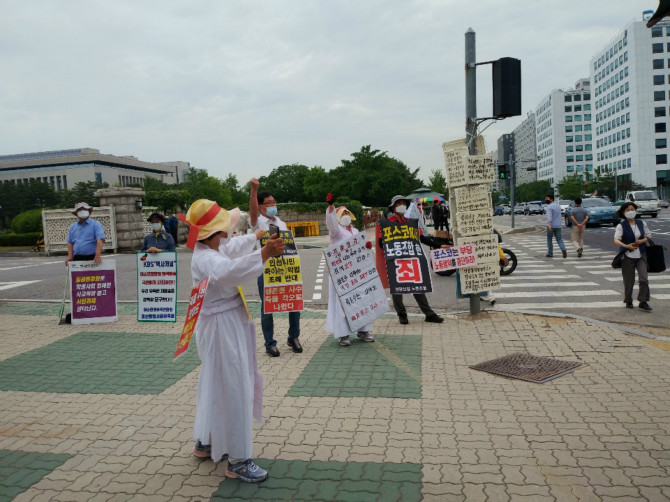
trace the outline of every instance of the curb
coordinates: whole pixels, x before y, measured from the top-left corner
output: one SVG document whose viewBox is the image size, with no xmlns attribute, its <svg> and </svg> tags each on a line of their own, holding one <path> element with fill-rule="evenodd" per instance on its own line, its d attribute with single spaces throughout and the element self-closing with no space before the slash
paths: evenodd
<svg viewBox="0 0 670 502">
<path fill-rule="evenodd" d="M 535 232 L 539 232 L 543 230 L 545 228 L 542 226 L 534 226 L 530 227 L 520 228 L 515 228 L 507 230 L 508 231 L 503 232 L 503 235 L 511 235 L 518 234 Z"/>
</svg>

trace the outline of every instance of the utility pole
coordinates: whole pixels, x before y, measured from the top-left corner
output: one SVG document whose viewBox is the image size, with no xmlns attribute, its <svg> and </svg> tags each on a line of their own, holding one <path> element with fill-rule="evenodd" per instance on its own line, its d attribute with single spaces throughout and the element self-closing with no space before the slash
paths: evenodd
<svg viewBox="0 0 670 502">
<path fill-rule="evenodd" d="M 465 79 L 466 129 L 466 142 L 468 146 L 468 151 L 470 155 L 477 155 L 477 126 L 476 122 L 477 118 L 476 81 L 476 32 L 470 27 L 465 34 Z M 480 313 L 480 299 L 479 294 L 469 294 L 470 315 L 472 315 Z"/>
<path fill-rule="evenodd" d="M 508 162 L 509 170 L 511 174 L 510 179 L 511 183 L 510 188 L 510 195 L 511 217 L 511 229 L 515 228 L 515 213 L 514 209 L 515 203 L 515 195 L 516 173 L 516 168 L 511 152 L 508 157 Z"/>
</svg>

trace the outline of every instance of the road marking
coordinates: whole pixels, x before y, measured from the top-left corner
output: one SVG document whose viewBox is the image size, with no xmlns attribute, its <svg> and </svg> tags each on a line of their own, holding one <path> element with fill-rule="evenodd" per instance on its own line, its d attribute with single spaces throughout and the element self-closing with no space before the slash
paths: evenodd
<svg viewBox="0 0 670 502">
<path fill-rule="evenodd" d="M 564 297 L 567 293 L 571 296 L 597 296 L 620 295 L 621 293 L 616 291 L 610 290 L 572 291 L 568 292 L 564 291 L 555 291 L 539 291 L 525 292 L 503 293 L 495 293 L 496 298 L 508 298 L 553 297 Z"/>
<path fill-rule="evenodd" d="M 557 303 L 553 302 L 543 303 L 525 303 L 503 304 L 498 304 L 492 309 L 497 310 L 537 310 L 560 309 L 591 309 L 614 308 L 623 308 L 624 306 L 623 301 L 612 301 L 610 302 L 604 301 L 602 302 L 565 302 Z"/>
<path fill-rule="evenodd" d="M 531 275 L 523 275 L 523 273 L 516 274 L 516 273 L 512 276 L 503 276 L 502 281 L 531 280 L 535 279 L 538 280 L 542 280 L 546 281 L 547 278 L 543 276 Z M 567 274 L 562 275 L 555 275 L 551 276 L 551 279 L 556 279 L 579 278 L 584 278 L 579 275 Z"/>
<path fill-rule="evenodd" d="M 523 273 L 528 274 L 542 274 L 549 273 L 553 274 L 558 273 L 562 273 L 566 272 L 566 270 L 560 269 L 546 269 L 546 267 L 543 267 L 543 269 L 535 270 L 526 270 L 520 267 L 518 270 L 520 270 L 522 274 Z"/>
<path fill-rule="evenodd" d="M 317 278 L 315 282 L 318 284 L 323 282 L 323 278 Z"/>
<path fill-rule="evenodd" d="M 321 294 L 319 293 L 313 293 L 312 300 L 312 301 L 321 299 Z"/>
<path fill-rule="evenodd" d="M 539 282 L 535 283 L 529 282 L 515 282 L 517 283 L 500 284 L 504 288 L 526 287 L 530 288 L 537 287 L 541 287 L 545 288 L 550 287 L 552 288 L 559 287 L 590 286 L 598 286 L 598 283 L 594 282 L 567 282 L 553 283 L 549 286 L 544 282 Z"/>
<path fill-rule="evenodd" d="M 611 270 L 611 264 L 600 264 L 598 265 L 575 265 L 575 268 L 580 269 L 587 269 L 602 268 L 606 268 L 604 269 L 610 268 Z"/>
<path fill-rule="evenodd" d="M 670 280 L 670 276 L 662 277 L 655 276 L 650 276 L 650 280 L 649 282 L 655 285 L 657 284 L 656 281 L 666 280 Z M 608 281 L 617 282 L 621 282 L 623 277 L 619 276 L 617 277 L 605 277 L 604 279 Z"/>
<path fill-rule="evenodd" d="M 0 282 L 0 290 L 6 290 L 31 284 L 42 281 L 40 280 L 34 280 L 30 281 L 26 281 L 4 282 Z"/>
</svg>

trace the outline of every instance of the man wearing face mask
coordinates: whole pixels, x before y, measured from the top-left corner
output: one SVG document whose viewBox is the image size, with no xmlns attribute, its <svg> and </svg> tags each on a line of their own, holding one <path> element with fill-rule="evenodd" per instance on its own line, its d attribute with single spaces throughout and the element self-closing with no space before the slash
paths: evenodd
<svg viewBox="0 0 670 502">
<path fill-rule="evenodd" d="M 152 232 L 145 236 L 141 251 L 144 251 L 152 253 L 159 253 L 163 251 L 175 251 L 175 244 L 173 236 L 164 230 L 164 217 L 158 213 L 152 213 L 147 220 L 151 224 Z"/>
<path fill-rule="evenodd" d="M 393 214 L 389 217 L 389 221 L 394 222 L 405 222 L 410 221 L 404 216 L 408 206 L 411 201 L 400 195 L 396 195 L 392 200 L 388 208 Z M 428 303 L 426 294 L 413 294 L 413 295 L 422 312 L 424 313 L 426 322 L 437 323 L 441 323 L 445 320 L 435 313 Z M 408 318 L 406 309 L 403 302 L 403 294 L 392 294 L 392 298 L 393 304 L 399 319 L 400 324 L 408 324 Z M 433 241 L 433 239 L 419 232 L 419 240 L 423 243 L 432 247 L 443 247 Z M 377 225 L 377 245 L 382 249 L 382 242 L 379 227 Z M 379 274 L 386 277 L 385 270 Z"/>
<path fill-rule="evenodd" d="M 562 222 L 560 205 L 556 202 L 553 194 L 549 194 L 545 197 L 547 220 L 547 244 L 548 250 L 546 257 L 553 258 L 553 238 L 555 238 L 559 247 L 561 250 L 563 258 L 567 258 L 567 253 L 561 233 Z"/>
<path fill-rule="evenodd" d="M 249 211 L 251 228 L 255 230 L 259 229 L 269 231 L 270 224 L 276 225 L 280 230 L 287 231 L 288 227 L 277 215 L 277 204 L 273 195 L 268 192 L 257 193 L 259 181 L 253 177 L 250 181 L 250 206 Z M 264 279 L 262 273 L 257 280 L 261 304 L 261 325 L 265 341 L 266 353 L 272 357 L 279 357 L 280 353 L 277 347 L 277 342 L 274 338 L 274 328 L 273 315 L 265 313 L 263 308 L 264 292 Z M 300 311 L 288 312 L 289 324 L 287 343 L 294 353 L 301 353 L 303 349 L 299 340 L 300 330 Z"/>
<path fill-rule="evenodd" d="M 70 261 L 89 261 L 93 260 L 96 263 L 101 263 L 101 255 L 103 246 L 106 238 L 102 225 L 97 221 L 89 218 L 93 208 L 85 202 L 81 202 L 76 204 L 72 212 L 77 217 L 79 221 L 72 224 L 69 230 L 67 241 L 68 256 L 65 262 L 66 266 Z"/>
</svg>

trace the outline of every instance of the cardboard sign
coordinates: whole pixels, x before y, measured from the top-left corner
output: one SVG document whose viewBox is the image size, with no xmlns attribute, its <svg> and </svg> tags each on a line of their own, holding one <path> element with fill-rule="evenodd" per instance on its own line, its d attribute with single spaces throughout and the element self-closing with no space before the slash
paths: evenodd
<svg viewBox="0 0 670 502">
<path fill-rule="evenodd" d="M 372 253 L 367 247 L 368 241 L 365 233 L 358 233 L 345 240 L 325 248 L 324 253 L 329 270 L 331 280 L 334 286 L 351 331 L 355 332 L 371 322 L 389 310 L 388 302 L 375 263 Z"/>
<path fill-rule="evenodd" d="M 117 301 L 115 279 L 116 269 L 114 260 L 106 260 L 102 264 L 97 264 L 93 261 L 75 261 L 69 262 L 71 300 L 72 306 L 71 322 L 73 325 L 111 322 L 118 321 Z"/>
<path fill-rule="evenodd" d="M 477 264 L 477 254 L 474 246 L 470 245 L 457 246 L 447 249 L 433 249 L 430 252 L 434 272 L 438 272 L 464 268 L 473 266 Z"/>
<path fill-rule="evenodd" d="M 459 237 L 456 242 L 456 246 L 462 246 L 471 245 L 475 248 L 475 252 L 477 257 L 477 264 L 488 263 L 499 263 L 500 257 L 498 249 L 498 239 L 496 235 L 491 233 L 483 235 L 463 237 Z"/>
<path fill-rule="evenodd" d="M 177 256 L 175 251 L 166 251 L 159 253 L 137 252 L 137 320 L 141 322 L 176 322 L 177 284 Z"/>
<path fill-rule="evenodd" d="M 495 172 L 493 158 L 485 155 L 464 155 L 462 150 L 455 150 L 450 152 L 445 152 L 445 165 L 447 174 L 446 178 L 447 184 L 450 188 L 454 188 L 466 185 L 477 184 L 489 184 L 495 182 Z"/>
<path fill-rule="evenodd" d="M 489 234 L 493 231 L 492 220 L 492 214 L 490 210 L 484 210 L 464 212 L 459 206 L 459 210 L 456 215 L 456 222 L 459 236 L 467 236 Z"/>
<path fill-rule="evenodd" d="M 464 268 L 459 272 L 460 285 L 462 294 L 479 293 L 484 291 L 488 291 L 500 288 L 500 274 L 499 276 L 500 267 L 499 263 L 484 263 L 472 267 Z"/>
<path fill-rule="evenodd" d="M 265 313 L 272 313 L 298 311 L 303 310 L 303 291 L 302 276 L 300 260 L 293 236 L 290 231 L 280 231 L 280 237 L 284 240 L 285 246 L 284 254 L 279 257 L 271 257 L 266 261 L 264 271 L 264 290 L 263 307 Z M 261 240 L 261 246 L 265 245 L 270 236 L 268 232 Z"/>
<path fill-rule="evenodd" d="M 465 212 L 487 210 L 492 213 L 491 191 L 489 186 L 484 184 L 477 185 L 472 185 L 456 188 L 454 190 L 455 197 L 458 202 L 458 210 L 461 212 Z"/>
<path fill-rule="evenodd" d="M 189 305 L 183 329 L 175 352 L 173 356 L 173 361 L 181 355 L 186 352 L 188 348 L 195 329 L 207 288 L 209 277 L 206 277 L 195 286 L 192 290 L 190 297 Z"/>
<path fill-rule="evenodd" d="M 392 294 L 423 293 L 428 293 L 432 291 L 432 281 L 427 260 L 419 240 L 418 221 L 411 219 L 405 222 L 394 222 L 386 219 L 379 222 L 384 255 L 390 290 Z"/>
</svg>

